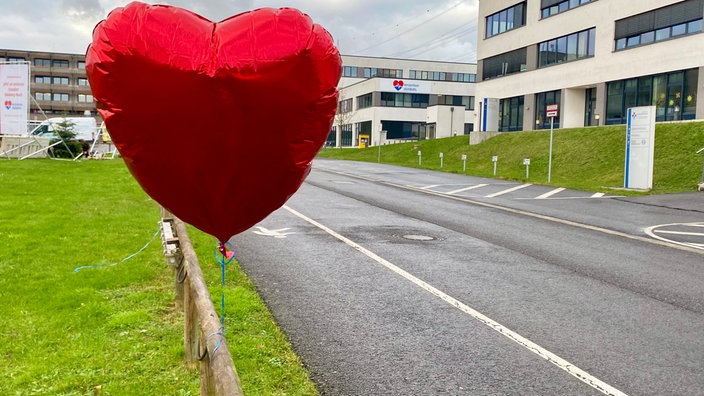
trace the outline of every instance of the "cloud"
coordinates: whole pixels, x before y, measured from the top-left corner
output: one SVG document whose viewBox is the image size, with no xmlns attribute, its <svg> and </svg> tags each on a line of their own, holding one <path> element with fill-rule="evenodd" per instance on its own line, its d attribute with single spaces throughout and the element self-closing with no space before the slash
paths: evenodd
<svg viewBox="0 0 704 396">
<path fill-rule="evenodd" d="M 354 55 L 419 59 L 476 61 L 476 24 L 478 0 L 388 0 L 381 2 L 377 0 L 287 0 L 210 0 L 206 1 L 186 0 L 174 0 L 154 1 L 144 1 L 151 4 L 168 4 L 189 9 L 213 21 L 218 21 L 249 10 L 265 7 L 294 7 L 310 15 L 313 20 L 327 29 L 333 36 L 343 54 Z M 0 15 L 0 48 L 77 53 L 82 53 L 90 42 L 92 29 L 101 20 L 105 18 L 112 9 L 127 5 L 131 0 L 61 0 L 57 1 L 39 0 L 0 0 L 0 9 L 9 10 Z"/>
</svg>

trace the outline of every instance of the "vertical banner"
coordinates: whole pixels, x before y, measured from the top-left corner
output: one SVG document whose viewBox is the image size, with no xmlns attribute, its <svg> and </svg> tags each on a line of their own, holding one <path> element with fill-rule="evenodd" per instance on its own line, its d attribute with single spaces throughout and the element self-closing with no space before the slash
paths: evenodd
<svg viewBox="0 0 704 396">
<path fill-rule="evenodd" d="M 484 103 L 483 110 L 481 131 L 484 132 L 490 131 L 494 132 L 499 130 L 499 98 L 484 98 L 483 105 Z"/>
<path fill-rule="evenodd" d="M 26 135 L 29 109 L 29 63 L 0 63 L 0 134 L 21 135 Z"/>
<path fill-rule="evenodd" d="M 656 106 L 639 107 L 629 108 L 627 112 L 627 126 L 624 183 L 625 188 L 641 189 L 652 190 L 653 180 L 653 173 Z"/>
</svg>

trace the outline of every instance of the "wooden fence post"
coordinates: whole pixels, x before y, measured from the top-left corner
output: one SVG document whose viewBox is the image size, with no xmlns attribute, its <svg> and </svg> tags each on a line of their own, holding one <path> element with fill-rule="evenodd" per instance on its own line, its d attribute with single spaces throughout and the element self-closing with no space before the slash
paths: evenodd
<svg viewBox="0 0 704 396">
<path fill-rule="evenodd" d="M 243 396 L 237 373 L 221 327 L 220 320 L 216 313 L 194 250 L 186 229 L 186 225 L 178 218 L 174 218 L 174 224 L 179 241 L 181 252 L 184 258 L 187 274 L 184 289 L 184 306 L 186 318 L 184 328 L 184 345 L 188 359 L 196 358 L 201 360 L 201 395 L 232 396 Z"/>
</svg>

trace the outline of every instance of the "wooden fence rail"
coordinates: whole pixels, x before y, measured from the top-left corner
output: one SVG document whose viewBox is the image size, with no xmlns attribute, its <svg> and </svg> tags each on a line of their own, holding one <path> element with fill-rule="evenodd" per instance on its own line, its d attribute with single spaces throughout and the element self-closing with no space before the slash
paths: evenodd
<svg viewBox="0 0 704 396">
<path fill-rule="evenodd" d="M 217 315 L 201 271 L 198 260 L 188 235 L 186 226 L 183 222 L 162 209 L 161 231 L 165 258 L 174 272 L 175 284 L 175 306 L 182 308 L 185 314 L 184 336 L 185 359 L 192 364 L 200 361 L 200 395 L 227 396 L 243 396 L 238 376 Z"/>
</svg>

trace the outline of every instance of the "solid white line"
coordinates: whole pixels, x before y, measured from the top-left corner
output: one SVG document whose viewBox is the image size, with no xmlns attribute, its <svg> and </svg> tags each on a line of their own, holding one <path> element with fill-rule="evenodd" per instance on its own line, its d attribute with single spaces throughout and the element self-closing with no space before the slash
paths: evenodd
<svg viewBox="0 0 704 396">
<path fill-rule="evenodd" d="M 479 188 L 487 186 L 489 184 L 477 184 L 479 185 L 475 185 L 464 188 L 451 191 L 450 191 L 445 194 L 450 194 L 450 195 Z"/>
<path fill-rule="evenodd" d="M 492 194 L 485 196 L 487 198 L 493 198 L 502 195 L 519 190 L 520 189 L 528 187 L 532 185 L 533 184 L 522 184 L 524 185 L 515 186 L 515 187 Z"/>
<path fill-rule="evenodd" d="M 679 235 L 698 236 L 704 236 L 704 233 L 687 232 L 677 231 L 657 230 L 652 231 L 659 234 L 670 234 Z"/>
<path fill-rule="evenodd" d="M 545 199 L 565 190 L 565 188 L 557 188 L 553 190 L 539 196 L 534 199 Z"/>
<path fill-rule="evenodd" d="M 600 198 L 604 196 L 606 194 L 602 193 L 596 193 L 592 195 L 591 198 Z"/>
<path fill-rule="evenodd" d="M 385 267 L 465 313 L 556 366 L 597 390 L 607 395 L 626 396 L 625 393 L 602 381 L 564 359 L 479 312 L 402 269 L 353 241 L 318 222 L 285 205 L 282 207 L 298 217 L 322 230 Z"/>
<path fill-rule="evenodd" d="M 418 187 L 421 189 L 429 189 L 440 186 L 441 185 L 435 184 L 437 185 L 430 185 L 423 187 Z"/>
</svg>

